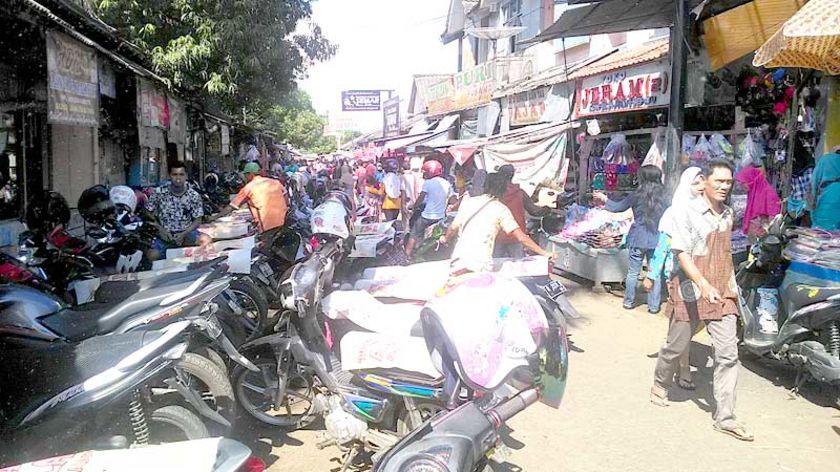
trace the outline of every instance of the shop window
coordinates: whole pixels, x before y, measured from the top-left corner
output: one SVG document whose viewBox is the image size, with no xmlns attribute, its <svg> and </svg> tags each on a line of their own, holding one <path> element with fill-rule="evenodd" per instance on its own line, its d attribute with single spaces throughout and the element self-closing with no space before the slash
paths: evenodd
<svg viewBox="0 0 840 472">
<path fill-rule="evenodd" d="M 0 114 L 0 220 L 13 218 L 19 216 L 22 202 L 21 202 L 23 191 L 22 181 L 23 173 L 21 167 L 22 162 L 18 132 L 14 114 Z"/>
</svg>

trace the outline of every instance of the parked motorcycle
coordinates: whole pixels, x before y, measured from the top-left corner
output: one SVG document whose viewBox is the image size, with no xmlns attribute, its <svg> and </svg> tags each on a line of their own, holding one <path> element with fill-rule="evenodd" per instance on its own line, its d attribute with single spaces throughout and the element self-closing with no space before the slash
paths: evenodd
<svg viewBox="0 0 840 472">
<path fill-rule="evenodd" d="M 840 286 L 821 286 L 797 281 L 786 276 L 788 264 L 783 258 L 782 253 L 787 237 L 781 218 L 777 218 L 770 230 L 751 250 L 753 258 L 741 265 L 736 274 L 736 280 L 739 288 L 738 303 L 742 329 L 742 343 L 747 350 L 756 355 L 789 362 L 798 368 L 794 392 L 810 377 L 830 385 L 840 386 Z M 777 332 L 761 331 L 758 309 L 761 289 L 779 289 Z M 840 396 L 836 402 L 840 408 Z"/>
<path fill-rule="evenodd" d="M 258 457 L 251 455 L 251 450 L 241 443 L 231 439 L 221 438 L 207 438 L 129 449 L 89 450 L 1 469 L 0 472 L 43 472 L 46 462 L 52 470 L 72 470 L 78 472 L 101 472 L 105 470 L 126 470 L 130 464 L 130 470 L 177 470 L 182 472 L 262 472 L 265 468 L 265 463 Z"/>
<path fill-rule="evenodd" d="M 354 330 L 342 334 L 338 325 L 325 323 L 319 309 L 322 295 L 331 282 L 339 244 L 332 242 L 323 246 L 307 261 L 296 266 L 285 285 L 284 304 L 289 311 L 286 326 L 278 326 L 278 333 L 242 345 L 243 353 L 253 358 L 262 372 L 252 374 L 238 369 L 234 374 L 234 383 L 240 403 L 247 412 L 262 422 L 288 428 L 301 428 L 318 416 L 324 417 L 329 438 L 318 446 L 337 445 L 350 451 L 365 449 L 378 454 L 394 444 L 400 435 L 418 427 L 427 418 L 441 410 L 454 407 L 475 397 L 476 392 L 492 392 L 506 380 L 506 375 L 467 382 L 456 373 L 465 367 L 455 362 L 448 364 L 444 361 L 458 355 L 437 335 L 440 331 L 465 329 L 464 325 L 427 325 L 434 317 L 424 315 L 422 329 L 409 335 L 397 336 L 385 333 L 366 333 Z M 510 366 L 526 366 L 537 361 L 537 345 L 544 341 L 558 345 L 566 341 L 557 337 L 563 326 L 563 320 L 543 311 L 525 287 L 516 281 L 498 282 L 495 274 L 480 274 L 486 284 L 483 300 L 494 300 L 500 295 L 505 298 L 508 308 L 530 320 L 528 325 L 540 332 L 538 344 L 523 337 L 511 343 L 524 342 L 520 359 L 511 361 Z M 490 314 L 476 314 L 471 325 L 498 326 L 495 322 L 483 316 L 498 316 L 497 308 Z M 429 374 L 435 369 L 427 350 L 442 352 L 444 362 L 435 376 Z M 426 307 L 450 305 L 441 309 L 451 314 L 454 306 L 465 302 L 461 297 L 457 301 L 435 300 Z M 510 328 L 504 332 L 527 336 L 523 331 Z M 526 362 L 527 352 L 535 357 Z M 348 454 L 344 462 L 355 460 Z M 477 360 L 463 359 L 471 365 Z M 494 373 L 499 366 L 489 366 Z M 447 314 L 447 322 L 455 319 Z M 457 311 L 466 311 L 462 304 Z"/>
<path fill-rule="evenodd" d="M 192 320 L 177 321 L 156 331 L 137 331 L 89 338 L 78 342 L 65 341 L 47 342 L 53 335 L 32 319 L 35 314 L 49 308 L 32 300 L 24 301 L 18 292 L 25 289 L 6 287 L 2 289 L 3 309 L 0 325 L 3 363 L 0 367 L 4 384 L 0 392 L 0 464 L 11 464 L 86 449 L 122 447 L 208 437 L 208 429 L 187 405 L 218 421 L 226 421 L 219 413 L 210 409 L 191 385 L 177 382 L 179 365 L 188 353 L 188 329 L 196 322 Z M 158 307 L 149 316 L 167 316 L 169 307 Z M 183 395 L 178 402 L 172 400 L 172 393 Z"/>
<path fill-rule="evenodd" d="M 57 299 L 31 288 L 11 285 L 0 287 L 0 342 L 3 346 L 48 352 L 102 337 L 106 341 L 127 333 L 158 329 L 172 322 L 189 321 L 189 352 L 183 355 L 183 360 L 177 381 L 167 388 L 179 390 L 202 415 L 226 428 L 230 426 L 229 418 L 233 417 L 233 393 L 227 378 L 226 363 L 217 352 L 223 352 L 232 360 L 252 370 L 257 368 L 241 355 L 224 332 L 224 327 L 215 314 L 219 306 L 211 301 L 227 288 L 230 280 L 221 276 L 218 268 L 208 267 L 202 270 L 169 274 L 157 278 L 120 283 L 111 282 L 100 288 L 99 301 L 74 308 L 68 308 Z M 202 391 L 206 391 L 212 407 L 208 407 L 200 396 L 192 396 L 180 387 L 191 385 L 192 379 L 203 384 Z"/>
</svg>

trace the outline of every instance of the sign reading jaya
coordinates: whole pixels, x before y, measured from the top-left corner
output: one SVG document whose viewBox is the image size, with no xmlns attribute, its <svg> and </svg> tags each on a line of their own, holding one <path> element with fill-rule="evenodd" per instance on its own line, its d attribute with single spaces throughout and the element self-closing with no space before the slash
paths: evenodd
<svg viewBox="0 0 840 472">
<path fill-rule="evenodd" d="M 576 116 L 580 117 L 669 106 L 669 78 L 666 70 L 667 64 L 656 62 L 630 68 L 617 70 L 602 74 L 578 80 L 575 104 Z"/>
<path fill-rule="evenodd" d="M 400 120 L 399 105 L 400 103 L 398 95 L 385 101 L 383 105 L 383 137 L 389 137 L 398 136 L 400 132 Z"/>
<path fill-rule="evenodd" d="M 48 29 L 46 38 L 48 81 L 48 123 L 93 127 L 97 127 L 99 120 L 99 92 L 98 65 L 95 52 L 67 36 Z"/>
<path fill-rule="evenodd" d="M 342 111 L 379 111 L 381 108 L 381 94 L 379 90 L 351 90 L 342 92 Z"/>
<path fill-rule="evenodd" d="M 479 65 L 471 69 L 456 74 L 452 77 L 430 87 L 426 99 L 429 115 L 438 115 L 460 110 L 472 108 L 489 103 L 492 99 L 492 95 L 496 87 L 496 62 L 490 61 Z"/>
</svg>

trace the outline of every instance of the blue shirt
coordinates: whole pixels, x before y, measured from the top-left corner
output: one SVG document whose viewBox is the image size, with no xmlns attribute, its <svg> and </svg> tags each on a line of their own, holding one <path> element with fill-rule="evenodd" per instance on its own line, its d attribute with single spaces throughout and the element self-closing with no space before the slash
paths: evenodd
<svg viewBox="0 0 840 472">
<path fill-rule="evenodd" d="M 662 215 L 655 215 L 654 221 L 656 225 L 652 228 L 648 228 L 641 223 L 645 216 L 645 206 L 636 201 L 635 194 L 631 194 L 620 201 L 607 200 L 605 207 L 607 211 L 618 213 L 623 212 L 631 208 L 633 209 L 634 219 L 626 239 L 626 245 L 631 248 L 650 249 L 656 248 L 659 237 L 658 222 Z"/>
<path fill-rule="evenodd" d="M 813 227 L 828 230 L 840 230 L 840 154 L 832 152 L 824 155 L 817 161 L 812 178 L 812 196 L 815 202 L 811 217 Z"/>
</svg>

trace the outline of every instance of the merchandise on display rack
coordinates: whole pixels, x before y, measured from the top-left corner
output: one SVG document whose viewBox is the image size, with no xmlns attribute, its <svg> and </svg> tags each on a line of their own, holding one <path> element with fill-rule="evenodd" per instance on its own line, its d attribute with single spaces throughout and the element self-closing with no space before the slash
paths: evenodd
<svg viewBox="0 0 840 472">
<path fill-rule="evenodd" d="M 807 262 L 827 269 L 840 270 L 840 232 L 832 232 L 810 228 L 799 227 L 792 230 L 793 237 L 786 246 L 783 253 L 786 258 L 792 261 Z"/>
</svg>

